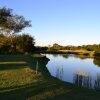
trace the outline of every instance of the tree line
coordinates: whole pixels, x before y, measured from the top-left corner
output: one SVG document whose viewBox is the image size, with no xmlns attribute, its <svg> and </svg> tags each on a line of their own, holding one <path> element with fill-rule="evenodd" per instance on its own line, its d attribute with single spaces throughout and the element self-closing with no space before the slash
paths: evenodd
<svg viewBox="0 0 100 100">
<path fill-rule="evenodd" d="M 99 56 L 100 58 L 100 44 L 87 45 L 77 46 L 71 46 L 73 45 L 67 46 L 63 46 L 56 43 L 55 43 L 51 46 L 52 45 L 41 47 L 43 46 L 38 46 L 36 47 L 36 51 L 34 52 L 47 53 L 65 53 L 69 51 L 71 50 L 72 53 L 74 50 L 78 50 L 89 51 L 94 51 L 94 56 Z M 84 53 L 84 55 L 88 55 L 88 53 Z M 65 50 L 64 52 L 62 51 Z M 68 51 L 66 51 L 67 49 Z M 75 53 L 74 52 L 74 54 L 75 54 Z M 77 54 L 77 53 L 76 52 L 76 54 Z"/>
<path fill-rule="evenodd" d="M 70 46 L 72 45 L 68 46 L 63 46 L 56 43 L 54 44 L 52 45 L 54 46 L 50 46 L 49 45 L 48 50 L 54 51 L 61 50 L 81 50 L 94 51 L 100 51 L 100 44 L 87 45 L 77 46 Z"/>
</svg>

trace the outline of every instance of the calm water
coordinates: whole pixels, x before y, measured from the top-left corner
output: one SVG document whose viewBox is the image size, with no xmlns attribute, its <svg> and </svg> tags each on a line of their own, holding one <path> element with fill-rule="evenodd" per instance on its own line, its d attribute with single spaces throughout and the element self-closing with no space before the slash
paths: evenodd
<svg viewBox="0 0 100 100">
<path fill-rule="evenodd" d="M 80 58 L 74 55 L 58 54 L 46 54 L 47 58 L 51 59 L 50 60 L 47 65 L 47 67 L 52 76 L 59 78 L 60 80 L 76 84 L 82 86 L 95 89 L 100 89 L 100 66 L 99 68 L 100 64 L 100 58 L 94 58 L 96 59 L 88 58 Z"/>
</svg>

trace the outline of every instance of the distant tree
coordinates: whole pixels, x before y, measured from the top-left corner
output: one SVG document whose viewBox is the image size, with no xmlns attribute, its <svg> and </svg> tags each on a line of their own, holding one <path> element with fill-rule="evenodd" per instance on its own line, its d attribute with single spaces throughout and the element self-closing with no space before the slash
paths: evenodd
<svg viewBox="0 0 100 100">
<path fill-rule="evenodd" d="M 63 49 L 62 48 L 62 46 L 58 45 L 60 44 L 54 43 L 52 47 L 51 46 L 51 50 L 54 50 L 52 51 L 57 50 Z"/>
</svg>

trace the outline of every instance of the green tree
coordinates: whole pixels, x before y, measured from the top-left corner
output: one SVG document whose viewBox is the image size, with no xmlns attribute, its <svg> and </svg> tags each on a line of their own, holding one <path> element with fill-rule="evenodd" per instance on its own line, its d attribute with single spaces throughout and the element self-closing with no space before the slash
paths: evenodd
<svg viewBox="0 0 100 100">
<path fill-rule="evenodd" d="M 11 13 L 12 10 L 8 8 L 2 7 L 4 8 L 0 8 L 0 29 L 1 31 L 4 26 L 5 28 L 6 23 L 8 18 L 12 16 Z"/>
<path fill-rule="evenodd" d="M 28 34 L 23 34 L 17 37 L 17 47 L 18 51 L 22 52 L 23 53 L 27 52 L 28 53 L 32 53 L 33 52 L 35 47 L 34 48 L 35 42 L 33 41 L 35 41 L 34 37 L 33 37 Z"/>
<path fill-rule="evenodd" d="M 24 20 L 26 19 L 22 16 L 13 14 L 11 9 L 7 8 L 9 9 L 6 8 L 2 8 L 0 9 L 1 13 L 0 19 L 1 17 L 1 25 L 0 26 L 2 33 L 8 37 L 9 37 L 9 38 L 11 42 L 11 52 L 14 53 L 15 52 L 16 44 L 15 45 L 13 41 L 15 40 L 13 40 L 16 36 L 17 33 L 22 31 L 25 27 L 30 27 L 31 26 L 30 21 Z M 2 22 L 3 21 L 4 19 L 4 22 Z"/>
</svg>

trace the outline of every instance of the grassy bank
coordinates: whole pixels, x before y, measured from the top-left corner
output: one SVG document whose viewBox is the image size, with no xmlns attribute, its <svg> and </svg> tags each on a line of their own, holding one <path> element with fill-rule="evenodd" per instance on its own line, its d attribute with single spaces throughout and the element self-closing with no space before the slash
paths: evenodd
<svg viewBox="0 0 100 100">
<path fill-rule="evenodd" d="M 0 59 L 0 100 L 52 100 L 50 99 L 57 100 L 95 100 L 99 100 L 100 98 L 100 92 L 93 90 L 86 89 L 81 87 L 76 87 L 78 86 L 74 85 L 68 83 L 62 82 L 59 80 L 55 78 L 51 77 L 46 67 L 46 65 L 48 61 L 46 58 L 46 57 L 38 55 L 8 55 L 2 56 L 1 54 Z M 38 74 L 36 74 L 36 70 L 37 60 L 38 62 L 39 67 L 38 71 Z"/>
</svg>

